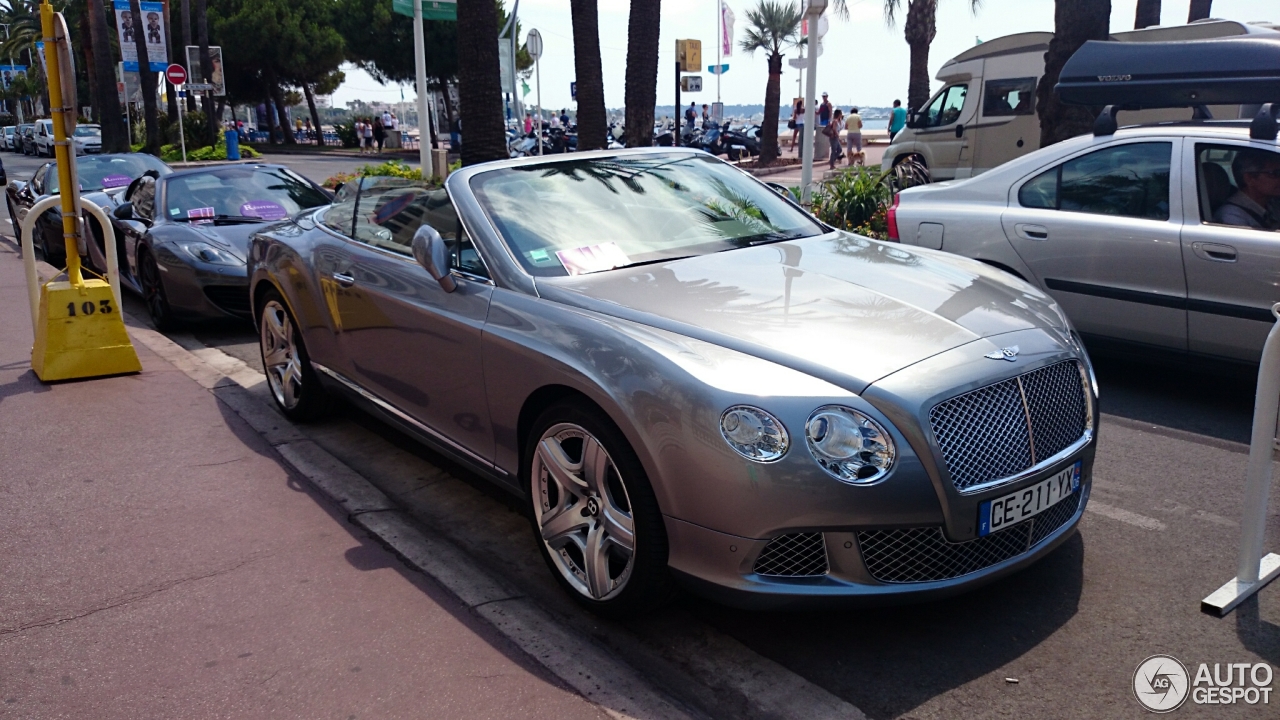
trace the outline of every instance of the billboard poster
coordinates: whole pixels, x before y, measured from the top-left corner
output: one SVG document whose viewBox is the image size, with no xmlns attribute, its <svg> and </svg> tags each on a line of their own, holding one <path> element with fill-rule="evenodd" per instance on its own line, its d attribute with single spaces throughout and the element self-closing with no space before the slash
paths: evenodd
<svg viewBox="0 0 1280 720">
<path fill-rule="evenodd" d="M 199 56 L 199 46 L 189 45 L 185 47 L 189 77 L 187 87 L 193 90 L 203 90 L 207 84 L 214 96 L 225 96 L 225 77 L 223 69 L 222 51 L 220 46 L 209 46 L 209 52 L 212 69 L 211 77 L 207 79 L 202 71 Z"/>
<path fill-rule="evenodd" d="M 18 76 L 25 74 L 27 65 L 0 65 L 0 81 L 5 89 L 9 89 L 14 79 Z"/>
<path fill-rule="evenodd" d="M 139 8 L 142 15 L 144 38 L 150 70 L 156 72 L 163 72 L 169 65 L 164 24 L 164 7 L 162 2 L 139 2 Z M 135 72 L 139 70 L 133 15 L 129 0 L 114 0 L 113 5 L 115 11 L 119 43 L 122 58 L 126 70 Z"/>
</svg>

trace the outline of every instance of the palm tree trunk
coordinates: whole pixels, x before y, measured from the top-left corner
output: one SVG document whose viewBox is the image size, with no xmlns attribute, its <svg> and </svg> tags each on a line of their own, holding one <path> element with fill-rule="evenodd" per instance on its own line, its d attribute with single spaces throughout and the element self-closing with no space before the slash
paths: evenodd
<svg viewBox="0 0 1280 720">
<path fill-rule="evenodd" d="M 467 165 L 506 158 L 508 154 L 506 147 L 498 49 L 496 40 L 498 33 L 498 17 L 496 3 L 485 0 L 469 0 L 457 4 L 458 79 L 462 128 L 462 164 Z"/>
<path fill-rule="evenodd" d="M 936 34 L 936 20 L 937 0 L 911 0 L 908 10 L 904 31 L 905 38 L 910 48 L 909 82 L 907 107 L 909 112 L 919 111 L 930 97 L 930 78 L 928 64 L 930 46 Z"/>
<path fill-rule="evenodd" d="M 757 167 L 767 166 L 777 159 L 778 140 L 777 135 L 780 110 L 780 87 L 783 56 L 779 53 L 773 52 L 768 59 L 768 78 L 766 89 L 764 112 L 760 135 L 760 153 L 757 163 Z"/>
<path fill-rule="evenodd" d="M 210 82 L 212 73 L 212 64 L 209 52 L 209 44 L 206 0 L 196 0 L 195 11 L 195 19 L 199 44 L 199 60 L 201 65 L 202 79 L 206 82 Z M 213 110 L 211 91 L 202 91 L 202 104 L 206 118 L 205 141 L 208 146 L 216 144 L 218 125 L 218 119 Z"/>
<path fill-rule="evenodd" d="M 577 115 L 578 133 L 578 146 L 580 150 L 602 149 L 606 146 L 607 122 L 604 98 L 598 25 L 598 0 L 570 0 L 573 29 L 578 111 Z"/>
<path fill-rule="evenodd" d="M 1212 4 L 1212 0 L 1191 0 L 1189 10 L 1188 23 L 1208 18 L 1211 16 Z"/>
<path fill-rule="evenodd" d="M 157 81 L 156 74 L 150 71 L 145 41 L 146 37 L 142 13 L 139 6 L 139 0 L 130 0 L 130 7 L 132 11 L 135 41 L 139 66 L 139 73 L 144 105 L 144 120 L 146 128 L 146 140 L 143 151 L 159 156 L 160 144 L 157 99 Z"/>
<path fill-rule="evenodd" d="M 105 71 L 115 66 L 112 60 L 107 19 L 104 4 L 106 0 L 89 0 L 88 5 L 90 32 L 93 54 L 93 64 L 98 70 L 95 84 L 98 96 L 94 103 L 101 105 L 100 122 L 102 130 L 103 152 L 109 153 L 128 152 L 131 147 L 119 102 L 114 73 Z"/>
<path fill-rule="evenodd" d="M 98 98 L 99 90 L 97 83 L 97 73 L 93 56 L 93 45 L 92 38 L 89 28 L 88 10 L 86 5 L 81 10 L 76 22 L 76 31 L 81 39 L 81 50 L 83 54 L 83 61 L 87 75 L 91 106 L 93 115 L 90 120 L 98 123 L 101 106 Z"/>
<path fill-rule="evenodd" d="M 192 0 L 182 0 L 182 7 L 181 11 L 183 31 L 182 37 L 183 45 L 180 62 L 187 71 L 190 78 L 191 70 L 186 55 L 185 46 L 195 44 L 193 40 L 191 14 L 191 4 Z M 196 108 L 193 96 L 188 95 L 186 103 L 188 112 L 194 112 Z"/>
<path fill-rule="evenodd" d="M 1037 112 L 1041 127 L 1041 148 L 1075 136 L 1090 132 L 1099 109 L 1061 103 L 1053 91 L 1063 67 L 1072 54 L 1089 39 L 1106 40 L 1109 36 L 1109 22 L 1111 10 L 1111 0 L 1055 0 L 1055 34 L 1045 55 L 1045 70 L 1037 88 Z"/>
<path fill-rule="evenodd" d="M 1138 0 L 1136 7 L 1135 22 L 1134 29 L 1141 29 L 1160 24 L 1161 18 L 1161 0 Z"/>
<path fill-rule="evenodd" d="M 309 110 L 318 147 L 323 145 L 323 134 L 321 130 L 320 120 L 311 85 L 307 84 L 302 84 L 304 94 Z"/>
<path fill-rule="evenodd" d="M 660 29 L 660 0 L 631 0 L 628 29 L 628 43 L 625 88 L 625 110 L 626 138 L 628 147 L 645 147 L 652 146 L 655 108 L 657 99 L 657 84 Z M 680 108 L 676 108 L 677 122 Z"/>
</svg>

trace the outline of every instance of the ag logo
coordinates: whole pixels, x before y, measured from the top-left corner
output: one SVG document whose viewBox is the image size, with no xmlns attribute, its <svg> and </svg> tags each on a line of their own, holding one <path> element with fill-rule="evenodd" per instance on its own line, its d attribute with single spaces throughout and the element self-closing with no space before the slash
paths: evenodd
<svg viewBox="0 0 1280 720">
<path fill-rule="evenodd" d="M 1137 700 L 1149 711 L 1157 713 L 1165 713 L 1176 709 L 1184 703 L 1189 693 L 1189 675 L 1184 665 L 1174 657 L 1166 655 L 1154 655 L 1143 661 L 1137 668 L 1133 677 L 1133 691 Z"/>
</svg>

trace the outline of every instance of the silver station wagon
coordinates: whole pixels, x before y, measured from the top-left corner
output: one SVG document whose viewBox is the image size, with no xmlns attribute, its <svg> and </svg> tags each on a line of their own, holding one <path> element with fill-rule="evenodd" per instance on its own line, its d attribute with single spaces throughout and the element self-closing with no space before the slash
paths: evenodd
<svg viewBox="0 0 1280 720">
<path fill-rule="evenodd" d="M 249 256 L 252 302 L 270 387 L 282 412 L 299 421 L 318 416 L 337 392 L 526 500 L 534 537 L 555 577 L 572 597 L 597 612 L 622 616 L 658 607 L 678 585 L 741 606 L 774 607 L 853 598 L 897 598 L 954 592 L 1025 567 L 1071 535 L 1088 500 L 1097 419 L 1096 390 L 1089 361 L 1065 316 L 1048 296 L 1011 276 L 964 257 L 879 242 L 827 228 L 767 185 L 701 151 L 641 149 L 489 163 L 453 173 L 443 189 L 392 178 L 363 178 L 342 188 L 333 204 L 263 229 L 252 240 Z"/>
</svg>

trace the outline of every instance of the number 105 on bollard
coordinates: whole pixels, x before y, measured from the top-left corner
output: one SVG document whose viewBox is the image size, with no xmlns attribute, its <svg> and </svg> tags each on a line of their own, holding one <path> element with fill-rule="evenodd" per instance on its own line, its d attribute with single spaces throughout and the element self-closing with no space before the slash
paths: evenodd
<svg viewBox="0 0 1280 720">
<path fill-rule="evenodd" d="M 41 301 L 32 356 L 32 366 L 38 377 L 45 382 L 74 378 L 109 375 L 141 371 L 141 366 L 127 335 L 110 284 L 101 280 L 87 280 L 79 290 L 66 281 L 49 283 L 41 287 Z"/>
</svg>

